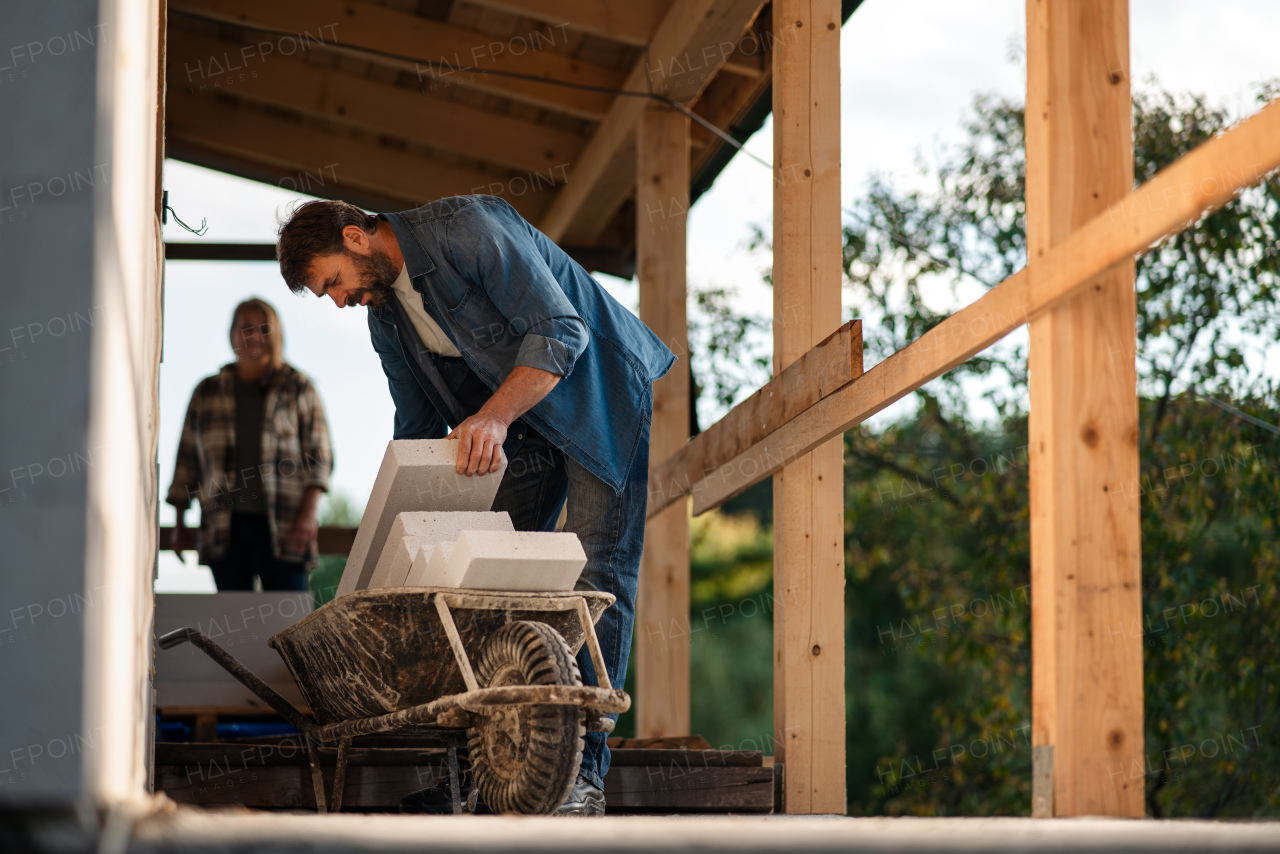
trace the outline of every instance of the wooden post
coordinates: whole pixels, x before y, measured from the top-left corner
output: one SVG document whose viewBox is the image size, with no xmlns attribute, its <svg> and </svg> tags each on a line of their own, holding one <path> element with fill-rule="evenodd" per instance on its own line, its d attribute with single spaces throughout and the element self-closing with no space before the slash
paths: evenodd
<svg viewBox="0 0 1280 854">
<path fill-rule="evenodd" d="M 689 380 L 686 307 L 686 225 L 689 202 L 689 120 L 681 113 L 658 108 L 646 110 L 638 125 L 637 201 L 637 275 L 640 287 L 640 317 L 679 358 L 672 370 L 655 384 L 650 445 L 650 469 L 656 468 L 685 444 L 689 436 Z M 636 622 L 636 727 L 639 738 L 690 734 L 689 637 L 689 530 L 687 500 L 680 500 L 647 522 L 642 560 Z"/>
<path fill-rule="evenodd" d="M 1141 622 L 1139 505 L 1124 490 L 1138 476 L 1138 413 L 1136 392 L 1134 263 L 1128 258 L 1093 280 L 1086 290 L 1030 322 L 1030 454 L 1033 744 L 1039 784 L 1033 812 L 1038 815 L 1098 814 L 1141 817 L 1144 812 L 1142 644 L 1127 629 Z M 1028 246 L 1031 265 L 1076 229 L 1128 194 L 1134 186 L 1127 0 L 1028 0 L 1026 145 Z"/>
<path fill-rule="evenodd" d="M 842 438 L 837 437 L 790 464 L 774 477 L 774 709 L 775 761 L 783 763 L 785 813 L 845 813 L 844 592 Z M 774 371 L 781 371 L 838 328 L 841 322 L 840 116 L 839 53 L 841 10 L 840 0 L 775 0 L 773 70 L 774 164 Z"/>
</svg>

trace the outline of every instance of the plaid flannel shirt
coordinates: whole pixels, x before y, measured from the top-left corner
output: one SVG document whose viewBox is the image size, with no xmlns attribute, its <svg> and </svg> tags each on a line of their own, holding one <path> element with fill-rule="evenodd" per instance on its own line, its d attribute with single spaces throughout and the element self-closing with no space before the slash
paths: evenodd
<svg viewBox="0 0 1280 854">
<path fill-rule="evenodd" d="M 265 494 L 275 558 L 312 563 L 316 557 L 314 545 L 304 554 L 289 550 L 288 538 L 308 487 L 317 486 L 327 491 L 333 460 L 328 429 L 321 401 L 307 376 L 286 364 L 270 377 L 264 406 L 260 472 L 236 473 L 234 365 L 225 365 L 218 374 L 203 379 L 192 394 L 179 444 L 174 477 L 166 501 L 181 509 L 196 499 L 202 506 L 198 548 L 201 564 L 223 557 L 228 546 L 232 513 L 237 501 L 236 493 L 257 477 Z"/>
</svg>

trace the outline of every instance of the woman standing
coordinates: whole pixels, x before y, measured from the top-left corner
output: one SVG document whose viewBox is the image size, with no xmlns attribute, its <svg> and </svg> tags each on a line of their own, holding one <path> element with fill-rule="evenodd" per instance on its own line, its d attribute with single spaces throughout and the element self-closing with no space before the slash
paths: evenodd
<svg viewBox="0 0 1280 854">
<path fill-rule="evenodd" d="M 230 336 L 236 360 L 197 385 L 187 411 L 168 500 L 177 510 L 174 547 L 182 535 L 185 512 L 194 496 L 202 508 L 198 548 L 201 563 L 211 566 L 218 590 L 251 590 L 256 575 L 265 590 L 307 590 L 307 571 L 317 558 L 316 506 L 322 492 L 327 491 L 333 458 L 321 399 L 306 376 L 283 361 L 283 334 L 277 313 L 266 301 L 255 298 L 239 303 L 233 314 Z"/>
</svg>

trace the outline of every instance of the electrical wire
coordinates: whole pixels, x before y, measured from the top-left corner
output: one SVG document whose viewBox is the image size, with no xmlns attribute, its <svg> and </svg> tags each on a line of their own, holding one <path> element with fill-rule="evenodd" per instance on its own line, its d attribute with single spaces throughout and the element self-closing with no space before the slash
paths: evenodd
<svg viewBox="0 0 1280 854">
<path fill-rule="evenodd" d="M 207 219 L 202 217 L 201 227 L 198 229 L 193 228 L 180 219 L 175 209 L 168 205 L 167 200 L 164 204 L 164 210 L 172 215 L 177 224 L 187 231 L 198 236 L 203 236 L 208 230 Z"/>
<path fill-rule="evenodd" d="M 1248 414 L 1225 402 L 1193 391 L 1196 397 L 1217 407 L 1237 418 L 1276 434 L 1280 435 L 1280 428 Z"/>
</svg>

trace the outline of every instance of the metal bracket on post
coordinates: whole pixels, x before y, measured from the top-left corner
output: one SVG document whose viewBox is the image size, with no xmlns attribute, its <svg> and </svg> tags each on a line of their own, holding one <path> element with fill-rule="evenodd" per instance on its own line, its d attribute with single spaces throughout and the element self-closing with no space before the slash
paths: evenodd
<svg viewBox="0 0 1280 854">
<path fill-rule="evenodd" d="M 1054 780 L 1054 747 L 1051 745 L 1033 746 L 1033 772 L 1032 817 L 1041 818 L 1050 818 L 1054 816 L 1054 800 L 1053 796 Z"/>
</svg>

